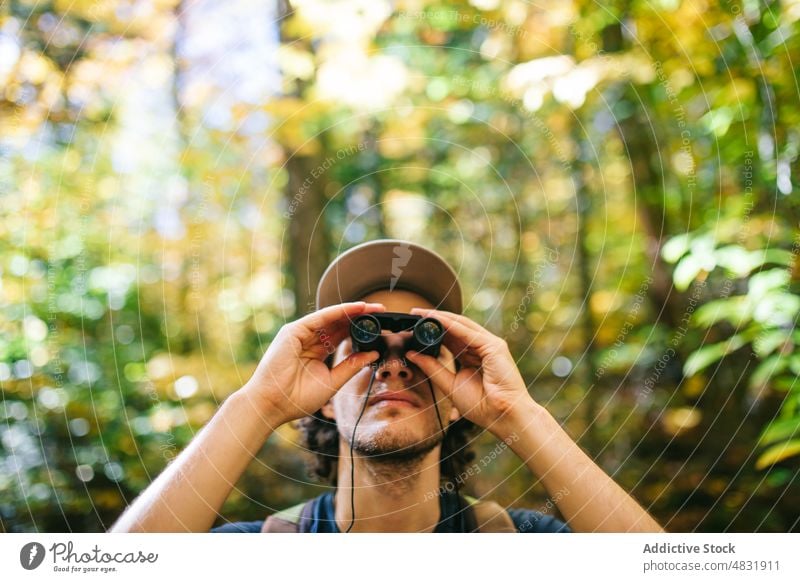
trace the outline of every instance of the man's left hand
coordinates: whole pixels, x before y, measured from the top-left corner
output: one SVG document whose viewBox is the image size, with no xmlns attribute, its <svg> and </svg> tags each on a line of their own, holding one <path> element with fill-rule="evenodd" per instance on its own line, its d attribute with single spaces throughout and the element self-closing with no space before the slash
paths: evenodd
<svg viewBox="0 0 800 582">
<path fill-rule="evenodd" d="M 517 414 L 535 404 L 528 391 L 505 340 L 496 336 L 475 322 L 464 316 L 440 310 L 413 308 L 412 314 L 438 319 L 446 329 L 444 344 L 463 365 L 457 374 L 448 369 L 436 358 L 412 351 L 407 352 L 406 357 L 420 368 L 431 380 L 453 403 L 465 418 L 503 438 L 509 423 L 513 422 Z"/>
</svg>

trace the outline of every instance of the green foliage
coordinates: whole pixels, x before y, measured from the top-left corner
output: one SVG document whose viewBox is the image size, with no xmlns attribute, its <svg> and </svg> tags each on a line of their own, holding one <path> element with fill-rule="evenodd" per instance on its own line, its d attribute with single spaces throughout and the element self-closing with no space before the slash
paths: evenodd
<svg viewBox="0 0 800 582">
<path fill-rule="evenodd" d="M 749 344 L 758 363 L 749 375 L 748 387 L 757 399 L 762 398 L 768 388 L 786 393 L 782 409 L 762 432 L 758 443 L 767 448 L 759 455 L 756 466 L 761 469 L 800 454 L 800 441 L 791 438 L 800 423 L 800 411 L 797 406 L 800 389 L 796 382 L 800 369 L 800 331 L 796 324 L 800 310 L 800 297 L 793 283 L 797 246 L 787 249 L 764 247 L 749 250 L 736 244 L 719 246 L 712 233 L 693 233 L 673 237 L 662 249 L 663 259 L 676 264 L 673 277 L 677 288 L 684 290 L 699 276 L 718 276 L 720 271 L 724 272 L 728 286 L 736 279 L 746 283 L 746 293 L 724 297 L 707 302 L 694 313 L 693 322 L 698 327 L 709 329 L 720 326 L 735 333 L 723 341 L 699 347 L 690 354 L 684 366 L 686 376 L 694 376 Z"/>
<path fill-rule="evenodd" d="M 794 63 L 800 62 L 800 14 L 791 3 L 630 2 L 602 8 L 582 0 L 541 9 L 527 2 L 459 2 L 408 4 L 338 2 L 336 11 L 309 0 L 284 20 L 267 14 L 269 4 L 255 3 L 247 22 L 282 23 L 252 42 L 235 25 L 222 25 L 228 7 L 209 15 L 191 3 L 161 2 L 139 12 L 119 2 L 13 3 L 0 16 L 0 272 L 2 284 L 0 315 L 0 529 L 7 531 L 103 531 L 205 424 L 224 398 L 245 382 L 281 325 L 309 308 L 300 276 L 357 242 L 380 236 L 411 238 L 435 248 L 455 264 L 466 291 L 467 314 L 507 339 L 534 397 L 667 527 L 680 531 L 786 531 L 799 523 L 798 439 L 800 352 L 797 239 L 800 211 L 795 191 L 800 124 Z M 236 487 L 223 510 L 229 519 L 256 519 L 320 491 L 307 480 L 293 427 L 282 427 Z M 467 485 L 506 504 L 540 508 L 546 493 L 513 456 L 502 456 Z M 196 22 L 211 22 L 236 38 L 204 47 Z M 248 51 L 281 32 L 282 43 L 269 54 Z M 253 88 L 267 71 L 275 82 L 257 96 Z M 485 434 L 477 446 L 495 446 Z"/>
</svg>

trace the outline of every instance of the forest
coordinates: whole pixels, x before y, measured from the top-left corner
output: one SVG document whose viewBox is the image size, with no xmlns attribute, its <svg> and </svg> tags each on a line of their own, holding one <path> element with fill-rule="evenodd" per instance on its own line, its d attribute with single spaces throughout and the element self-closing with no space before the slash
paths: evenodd
<svg viewBox="0 0 800 582">
<path fill-rule="evenodd" d="M 2 0 L 0 27 L 0 532 L 104 532 L 248 378 L 281 326 L 313 310 L 317 280 L 333 257 L 363 241 L 393 237 L 425 244 L 455 265 L 464 291 L 465 314 L 507 341 L 533 397 L 548 409 L 588 454 L 671 532 L 800 532 L 800 260 L 799 152 L 800 148 L 800 1 L 614 0 L 602 4 L 583 0 L 229 0 Z M 256 520 L 325 490 L 308 473 L 295 425 L 284 425 L 265 445 L 224 505 L 220 520 Z M 503 452 L 464 485 L 467 493 L 514 507 L 552 507 L 545 490 L 512 452 Z M 480 459 L 498 444 L 487 431 L 475 442 Z"/>
</svg>

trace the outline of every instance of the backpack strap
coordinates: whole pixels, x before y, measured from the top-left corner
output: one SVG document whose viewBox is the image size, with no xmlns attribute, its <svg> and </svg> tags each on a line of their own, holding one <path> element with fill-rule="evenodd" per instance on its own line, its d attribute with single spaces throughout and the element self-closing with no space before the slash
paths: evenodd
<svg viewBox="0 0 800 582">
<path fill-rule="evenodd" d="M 468 496 L 459 494 L 458 505 L 459 503 L 459 515 L 462 522 L 461 528 L 464 532 L 473 533 L 479 532 L 478 523 L 477 523 L 473 505 L 474 500 Z"/>
<path fill-rule="evenodd" d="M 470 528 L 469 531 L 484 533 L 517 533 L 517 529 L 513 521 L 507 511 L 497 503 L 492 501 L 482 501 L 470 496 L 464 495 L 464 499 L 468 502 L 472 511 L 466 513 L 472 513 L 476 524 L 476 528 Z"/>
<path fill-rule="evenodd" d="M 261 533 L 297 533 L 300 528 L 300 524 L 301 516 L 306 505 L 310 505 L 310 502 L 303 502 L 267 517 L 264 522 L 261 529 Z"/>
</svg>

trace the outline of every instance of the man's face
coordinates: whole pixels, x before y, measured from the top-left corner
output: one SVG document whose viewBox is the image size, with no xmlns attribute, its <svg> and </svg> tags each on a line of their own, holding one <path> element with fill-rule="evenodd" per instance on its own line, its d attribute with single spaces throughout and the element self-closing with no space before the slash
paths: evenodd
<svg viewBox="0 0 800 582">
<path fill-rule="evenodd" d="M 358 423 L 354 449 L 364 455 L 379 456 L 415 456 L 428 451 L 441 441 L 441 429 L 431 393 L 431 384 L 419 368 L 403 357 L 407 340 L 411 335 L 411 331 L 395 333 L 384 331 L 387 348 L 386 359 L 377 369 L 367 405 Z M 373 368 L 367 366 L 348 381 L 322 410 L 325 415 L 336 420 L 340 435 L 349 446 L 356 422 L 363 406 Z M 429 302 L 416 293 L 401 290 L 387 291 L 375 292 L 364 297 L 363 301 L 384 303 L 387 312 L 409 313 L 413 307 L 434 308 Z M 434 389 L 438 410 L 444 427 L 458 418 L 458 412 L 441 392 Z M 339 344 L 334 355 L 334 365 L 338 364 L 352 352 L 351 340 L 348 338 Z M 443 345 L 438 359 L 451 371 L 456 371 L 452 355 Z"/>
</svg>

